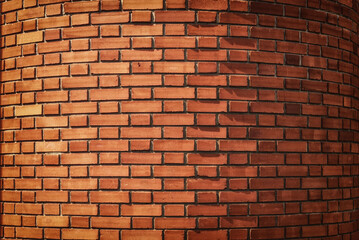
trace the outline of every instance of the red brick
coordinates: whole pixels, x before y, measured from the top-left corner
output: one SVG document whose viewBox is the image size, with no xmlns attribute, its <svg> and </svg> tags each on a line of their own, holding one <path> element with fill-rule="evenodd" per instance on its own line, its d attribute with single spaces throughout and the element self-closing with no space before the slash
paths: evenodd
<svg viewBox="0 0 359 240">
<path fill-rule="evenodd" d="M 36 216 L 37 226 L 42 227 L 69 227 L 69 218 L 64 216 Z"/>
<path fill-rule="evenodd" d="M 129 193 L 127 192 L 114 191 L 106 192 L 105 191 L 99 192 L 95 192 L 95 191 L 90 193 L 90 202 L 95 203 L 128 203 L 129 201 Z"/>
<path fill-rule="evenodd" d="M 43 234 L 42 229 L 38 228 L 22 227 L 20 227 L 16 229 L 16 236 L 19 238 L 30 238 L 39 239 L 43 239 Z"/>
<path fill-rule="evenodd" d="M 112 176 L 113 177 L 117 177 L 121 176 L 121 177 L 125 176 L 129 176 L 129 170 L 127 166 L 90 166 L 89 168 L 89 172 L 90 176 L 101 177 L 108 176 L 108 177 Z"/>
<path fill-rule="evenodd" d="M 143 205 L 136 204 L 132 205 L 122 205 L 121 208 L 121 212 L 123 216 L 161 216 L 162 214 L 162 210 L 161 205 Z"/>
<path fill-rule="evenodd" d="M 220 226 L 224 228 L 236 228 L 240 226 L 243 227 L 257 227 L 258 225 L 258 221 L 257 217 L 251 216 L 247 216 L 245 217 L 224 217 L 220 218 Z"/>
<path fill-rule="evenodd" d="M 284 238 L 284 232 L 285 234 L 284 228 L 270 228 L 268 229 L 251 229 L 251 238 L 256 239 L 279 239 Z"/>
<path fill-rule="evenodd" d="M 226 36 L 227 34 L 227 26 L 223 25 L 188 25 L 188 30 L 187 28 L 188 35 L 192 35 L 209 36 Z"/>
<path fill-rule="evenodd" d="M 267 28 L 261 27 L 251 27 L 250 31 L 251 33 L 251 37 L 255 38 L 266 39 L 273 39 L 284 40 L 284 30 L 280 29 Z M 284 46 L 287 42 L 281 42 L 279 43 L 283 43 Z M 290 44 L 292 43 L 287 43 Z"/>
<path fill-rule="evenodd" d="M 93 38 L 95 39 L 91 39 L 91 48 L 94 49 L 110 49 L 125 48 L 129 48 L 130 46 L 130 39 L 128 38 L 103 38 L 99 39 L 97 38 Z"/>
<path fill-rule="evenodd" d="M 192 140 L 154 140 L 153 143 L 153 147 L 154 151 L 192 151 L 194 148 L 194 141 Z"/>
<path fill-rule="evenodd" d="M 122 179 L 121 182 L 121 189 L 124 189 L 129 190 L 127 189 L 136 190 L 160 190 L 162 186 L 161 181 L 160 179 Z"/>
<path fill-rule="evenodd" d="M 66 167 L 55 167 L 47 166 L 45 167 L 37 167 L 36 170 L 36 176 L 39 177 L 68 177 L 68 168 Z"/>
<path fill-rule="evenodd" d="M 35 146 L 37 147 L 35 148 L 37 152 L 65 152 L 68 150 L 67 143 L 65 142 L 37 142 Z"/>
<path fill-rule="evenodd" d="M 155 228 L 158 229 L 179 229 L 177 228 L 191 229 L 195 228 L 195 218 L 155 218 Z"/>
<path fill-rule="evenodd" d="M 128 141 L 126 140 L 91 140 L 89 146 L 91 151 L 105 151 L 103 152 L 110 151 L 128 151 Z"/>
<path fill-rule="evenodd" d="M 51 91 L 47 92 L 41 92 L 37 93 L 37 97 L 36 98 L 37 102 L 61 102 L 68 101 L 68 92 L 66 91 Z"/>
<path fill-rule="evenodd" d="M 224 192 L 220 192 L 219 198 L 219 202 L 223 203 L 240 202 L 256 202 L 257 200 L 257 193 L 253 191 L 248 192 L 232 191 L 234 192 L 228 191 L 222 191 Z"/>
<path fill-rule="evenodd" d="M 128 99 L 129 97 L 129 91 L 126 89 L 93 89 L 95 90 L 90 90 L 90 100 L 95 100 L 93 101 L 100 100 L 119 100 Z"/>
<path fill-rule="evenodd" d="M 62 207 L 62 213 L 65 215 L 86 215 L 84 216 L 91 215 L 97 215 L 98 209 L 99 208 L 95 205 L 83 204 L 63 204 Z"/>
<path fill-rule="evenodd" d="M 62 229 L 62 238 L 65 239 L 74 239 L 72 238 L 81 239 L 98 239 L 98 230 L 96 229 Z"/>
<path fill-rule="evenodd" d="M 130 218 L 124 217 L 93 217 L 92 219 L 91 226 L 95 228 L 130 228 Z"/>
<path fill-rule="evenodd" d="M 130 64 L 121 62 L 122 63 L 95 63 L 91 64 L 90 69 L 91 73 L 94 74 L 111 74 L 128 73 L 129 71 L 129 65 Z"/>
<path fill-rule="evenodd" d="M 226 10 L 228 7 L 227 1 L 223 0 L 215 1 L 217 0 L 210 0 L 206 1 L 202 0 L 189 0 L 189 7 L 190 9 L 194 9 L 213 10 Z"/>
<path fill-rule="evenodd" d="M 121 53 L 121 58 L 123 61 L 140 60 L 140 61 L 145 60 L 161 60 L 162 58 L 162 51 L 160 50 L 122 50 Z"/>
<path fill-rule="evenodd" d="M 42 214 L 42 206 L 37 204 L 25 203 L 20 203 L 15 205 L 15 209 L 16 213 L 25 214 Z"/>
<path fill-rule="evenodd" d="M 163 26 L 160 24 L 155 24 L 153 25 L 123 25 L 122 28 L 122 32 L 123 36 L 153 36 L 162 35 Z"/>
<path fill-rule="evenodd" d="M 43 61 L 43 60 L 42 56 L 28 56 L 26 57 L 18 58 L 16 63 L 18 68 L 33 66 L 42 65 Z"/>
<path fill-rule="evenodd" d="M 185 62 L 187 63 L 181 62 L 158 62 L 154 63 L 154 72 L 157 73 L 194 73 L 195 69 L 195 67 L 194 63 L 190 62 Z"/>
<path fill-rule="evenodd" d="M 39 53 L 48 53 L 62 51 L 69 51 L 69 41 L 55 41 L 53 42 L 39 43 L 38 45 L 38 49 Z"/>
<path fill-rule="evenodd" d="M 56 28 L 61 27 L 65 27 L 70 25 L 70 20 L 69 16 L 60 16 L 56 17 L 52 17 L 42 18 L 38 20 L 38 27 L 39 29 Z"/>
<path fill-rule="evenodd" d="M 98 36 L 98 27 L 94 26 L 86 26 L 82 27 L 66 28 L 63 31 L 63 37 L 64 39 L 75 38 L 95 37 Z"/>
<path fill-rule="evenodd" d="M 74 52 L 62 53 L 62 62 L 64 63 L 83 62 L 93 62 L 98 60 L 97 53 L 98 52 L 90 52 L 83 51 L 85 52 Z"/>
<path fill-rule="evenodd" d="M 165 36 L 163 37 L 155 37 L 155 47 L 158 48 L 194 48 L 195 46 L 195 38 L 193 37 L 173 37 Z"/>
<path fill-rule="evenodd" d="M 154 166 L 153 171 L 154 176 L 157 177 L 189 177 L 194 176 L 194 168 L 191 166 Z"/>
<path fill-rule="evenodd" d="M 195 198 L 194 192 L 173 192 L 175 191 L 167 192 L 163 191 L 161 192 L 155 192 L 153 195 L 153 202 L 156 203 L 189 203 L 194 202 L 194 196 Z"/>
<path fill-rule="evenodd" d="M 227 186 L 226 181 L 223 179 L 188 179 L 187 182 L 187 189 L 192 190 L 210 190 L 208 189 L 215 190 L 222 190 L 226 188 Z"/>
<path fill-rule="evenodd" d="M 220 19 L 220 23 L 242 24 L 245 25 L 256 25 L 256 15 L 239 13 L 225 12 L 227 13 L 220 13 L 219 17 Z"/>
<path fill-rule="evenodd" d="M 89 103 L 83 102 L 85 103 L 63 103 L 61 106 L 62 113 L 65 114 L 84 113 L 96 113 L 97 111 L 97 104 L 92 102 L 87 102 Z"/>
<path fill-rule="evenodd" d="M 122 232 L 121 230 L 121 235 L 122 239 L 129 239 L 138 240 L 146 238 L 149 238 L 158 239 L 162 238 L 162 231 L 158 230 L 123 230 Z"/>
<path fill-rule="evenodd" d="M 89 88 L 98 86 L 98 82 L 97 77 L 66 77 L 62 78 L 62 87 L 65 88 L 82 88 L 87 87 Z"/>
<path fill-rule="evenodd" d="M 37 191 L 36 194 L 36 198 L 38 202 L 67 202 L 69 198 L 68 197 L 68 192 L 64 191 Z"/>
<path fill-rule="evenodd" d="M 121 104 L 121 108 L 122 112 L 161 112 L 162 106 L 162 105 L 160 101 L 130 101 L 128 102 L 122 102 Z"/>
</svg>

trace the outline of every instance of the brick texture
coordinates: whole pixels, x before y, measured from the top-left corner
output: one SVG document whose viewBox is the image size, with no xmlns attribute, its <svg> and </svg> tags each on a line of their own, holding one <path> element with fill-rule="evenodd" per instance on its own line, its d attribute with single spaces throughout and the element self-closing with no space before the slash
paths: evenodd
<svg viewBox="0 0 359 240">
<path fill-rule="evenodd" d="M 1 148 L 0 239 L 7 239 L 195 240 L 284 239 L 359 240 L 359 158 L 358 118 L 359 58 L 359 0 L 265 0 L 58 0 L 1 0 L 0 111 Z"/>
</svg>

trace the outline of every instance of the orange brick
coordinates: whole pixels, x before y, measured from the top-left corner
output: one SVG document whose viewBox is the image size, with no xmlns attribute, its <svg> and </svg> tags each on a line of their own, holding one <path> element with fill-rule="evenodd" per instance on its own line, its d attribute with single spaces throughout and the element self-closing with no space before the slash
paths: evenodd
<svg viewBox="0 0 359 240">
<path fill-rule="evenodd" d="M 96 51 L 89 52 L 85 51 L 86 52 L 74 52 L 62 53 L 62 62 L 65 63 L 84 62 L 94 62 L 98 60 L 98 55 Z"/>
<path fill-rule="evenodd" d="M 121 108 L 122 112 L 160 112 L 162 108 L 162 106 L 161 102 L 157 101 L 131 101 L 127 102 L 122 102 L 121 104 Z"/>
<path fill-rule="evenodd" d="M 162 9 L 163 7 L 163 0 L 127 0 L 123 0 L 122 5 L 123 3 L 123 9 L 127 10 L 134 9 Z"/>
<path fill-rule="evenodd" d="M 223 0 L 207 0 L 209 1 L 203 0 L 189 0 L 189 8 L 192 9 L 196 9 L 215 10 L 225 10 L 228 8 L 227 1 Z"/>
<path fill-rule="evenodd" d="M 87 76 L 83 76 L 85 77 L 66 77 L 62 78 L 62 87 L 65 88 L 82 88 L 87 87 L 89 88 L 98 86 L 98 82 L 97 77 Z"/>
<path fill-rule="evenodd" d="M 44 102 L 57 102 L 68 101 L 68 92 L 66 91 L 53 91 L 49 92 L 41 92 L 37 93 L 37 97 L 36 98 L 37 102 L 41 103 Z"/>
<path fill-rule="evenodd" d="M 154 72 L 157 73 L 194 73 L 195 69 L 194 67 L 194 63 L 190 62 L 155 62 L 154 65 Z"/>
<path fill-rule="evenodd" d="M 132 190 L 160 190 L 162 187 L 161 179 L 125 179 L 125 178 L 121 180 L 121 189 L 127 190 L 131 189 Z"/>
<path fill-rule="evenodd" d="M 98 239 L 98 229 L 62 229 L 62 235 L 63 239 L 82 239 L 87 240 L 94 239 Z"/>
<path fill-rule="evenodd" d="M 161 216 L 162 214 L 162 210 L 161 205 L 143 205 L 135 204 L 133 205 L 121 205 L 121 214 L 124 216 Z"/>
<path fill-rule="evenodd" d="M 112 49 L 125 48 L 129 48 L 130 46 L 130 40 L 131 39 L 122 37 L 120 38 L 107 38 L 95 39 L 91 39 L 91 48 L 94 49 Z"/>
<path fill-rule="evenodd" d="M 91 63 L 90 69 L 91 73 L 96 74 L 114 74 L 119 73 L 117 74 L 124 73 L 129 73 L 129 63 L 93 63 L 92 65 Z"/>
<path fill-rule="evenodd" d="M 84 190 L 89 189 L 87 190 L 93 189 L 97 189 L 98 184 L 96 179 L 61 179 L 61 188 L 64 189 L 69 190 L 67 189 L 76 190 Z"/>
<path fill-rule="evenodd" d="M 21 20 L 36 18 L 39 18 L 44 17 L 44 7 L 35 7 L 37 8 L 25 9 L 18 11 L 18 19 Z"/>
<path fill-rule="evenodd" d="M 121 53 L 121 59 L 124 61 L 138 60 L 142 61 L 143 60 L 161 60 L 162 58 L 162 51 L 160 50 L 122 50 Z"/>
<path fill-rule="evenodd" d="M 1 29 L 1 34 L 3 35 L 7 35 L 15 33 L 17 33 L 21 32 L 22 28 L 22 23 L 20 22 L 16 22 L 18 23 L 6 24 L 8 25 L 3 25 Z"/>
<path fill-rule="evenodd" d="M 128 151 L 128 141 L 126 140 L 93 140 L 91 141 L 90 142 L 90 150 L 93 151 Z"/>
<path fill-rule="evenodd" d="M 69 225 L 69 218 L 64 216 L 38 216 L 36 217 L 37 225 L 40 227 L 68 227 Z"/>
<path fill-rule="evenodd" d="M 154 166 L 153 171 L 154 176 L 157 177 L 189 177 L 194 176 L 194 168 L 191 166 Z"/>
<path fill-rule="evenodd" d="M 36 194 L 36 198 L 38 202 L 67 202 L 68 200 L 68 192 L 62 191 L 37 191 Z"/>
<path fill-rule="evenodd" d="M 195 98 L 195 93 L 193 88 L 155 88 L 154 90 L 154 94 L 155 98 L 166 98 L 170 99 L 171 98 Z"/>
<path fill-rule="evenodd" d="M 69 67 L 66 65 L 62 65 L 64 66 L 50 66 L 38 67 L 37 69 L 37 73 L 38 77 L 48 77 L 61 76 L 65 76 L 69 75 Z"/>
<path fill-rule="evenodd" d="M 65 152 L 68 150 L 66 142 L 37 142 L 35 146 L 36 151 L 39 152 Z"/>
<path fill-rule="evenodd" d="M 38 204 L 24 203 L 18 203 L 20 204 L 16 204 L 15 207 L 16 213 L 25 214 L 42 214 L 42 206 Z"/>
<path fill-rule="evenodd" d="M 91 14 L 91 23 L 94 24 L 98 24 L 117 23 L 124 23 L 129 22 L 129 12 L 105 12 L 101 13 L 95 13 Z"/>
<path fill-rule="evenodd" d="M 2 4 L 2 11 L 3 13 L 11 11 L 22 8 L 23 4 L 22 6 L 22 1 L 20 0 L 16 0 L 12 1 L 6 2 Z"/>
<path fill-rule="evenodd" d="M 122 127 L 124 128 L 121 128 L 121 138 L 161 138 L 161 129 L 159 128 L 150 127 L 148 128 L 144 127 L 140 127 L 126 128 Z"/>
<path fill-rule="evenodd" d="M 193 151 L 194 149 L 194 141 L 192 140 L 154 140 L 153 143 L 153 147 L 154 151 Z"/>
<path fill-rule="evenodd" d="M 61 106 L 62 113 L 65 114 L 84 113 L 96 113 L 97 111 L 97 105 L 96 103 L 88 102 L 84 102 L 82 103 L 63 103 Z"/>
<path fill-rule="evenodd" d="M 17 67 L 20 67 L 18 68 L 33 66 L 42 65 L 43 61 L 43 60 L 42 56 L 28 56 L 26 57 L 18 58 L 16 62 Z"/>
<path fill-rule="evenodd" d="M 6 95 L 2 95 L 0 98 L 1 103 L 0 103 L 2 106 L 7 105 L 11 105 L 20 104 L 20 95 L 16 94 L 8 94 Z"/>
<path fill-rule="evenodd" d="M 99 1 L 83 1 L 81 2 L 66 2 L 64 5 L 65 14 L 66 13 L 72 13 L 85 12 L 89 12 L 98 11 L 99 9 Z"/>
<path fill-rule="evenodd" d="M 96 115 L 90 116 L 90 125 L 93 126 L 115 126 L 128 125 L 128 115 L 124 114 L 119 115 L 117 114 L 113 115 L 113 114 L 109 115 Z"/>
<path fill-rule="evenodd" d="M 131 239 L 136 240 L 148 238 L 157 239 L 161 239 L 162 237 L 162 231 L 158 230 L 122 230 L 121 233 L 121 239 Z"/>
<path fill-rule="evenodd" d="M 28 130 L 16 131 L 15 133 L 15 137 L 16 141 L 36 140 L 42 140 L 42 132 L 41 130 L 33 129 L 32 130 Z"/>
<path fill-rule="evenodd" d="M 19 106 L 15 107 L 15 115 L 18 116 L 26 116 L 37 115 L 41 115 L 42 113 L 42 105 L 26 105 L 22 106 Z"/>
<path fill-rule="evenodd" d="M 116 192 L 112 191 L 108 192 L 102 191 L 100 192 L 90 192 L 90 201 L 93 203 L 128 203 L 129 201 L 129 193 L 127 192 Z"/>
<path fill-rule="evenodd" d="M 156 218 L 155 221 L 155 227 L 158 229 L 179 229 L 177 228 L 191 229 L 195 228 L 196 222 L 195 223 L 195 218 L 175 218 L 165 217 L 163 218 Z"/>
<path fill-rule="evenodd" d="M 189 203 L 194 202 L 194 192 L 177 192 L 173 191 L 167 192 L 163 191 L 161 192 L 154 192 L 153 195 L 153 202 L 156 203 Z"/>
<path fill-rule="evenodd" d="M 85 26 L 81 27 L 67 28 L 63 29 L 63 37 L 64 39 L 75 38 L 95 37 L 98 36 L 98 27 L 94 26 Z"/>
<path fill-rule="evenodd" d="M 128 89 L 98 89 L 94 90 L 90 90 L 90 99 L 95 101 L 98 100 L 119 100 L 128 99 L 129 97 L 129 93 Z"/>
<path fill-rule="evenodd" d="M 163 29 L 163 25 L 159 24 L 154 24 L 156 25 L 123 25 L 122 28 L 122 32 L 123 36 L 153 36 L 162 35 Z"/>
<path fill-rule="evenodd" d="M 37 31 L 39 32 L 33 32 L 25 33 L 17 35 L 17 44 L 23 44 L 39 42 L 43 41 L 43 32 Z"/>
<path fill-rule="evenodd" d="M 89 216 L 97 215 L 98 209 L 97 205 L 85 204 L 62 204 L 62 214 L 65 215 L 82 215 L 86 216 L 91 215 Z"/>
<path fill-rule="evenodd" d="M 76 165 L 95 164 L 97 161 L 97 154 L 93 153 L 72 153 L 70 154 L 62 154 L 61 157 L 61 163 L 65 165 L 72 164 Z"/>
<path fill-rule="evenodd" d="M 62 129 L 61 132 L 61 138 L 65 140 L 74 139 L 93 139 L 97 138 L 98 132 L 99 131 L 95 128 L 73 128 L 71 129 Z"/>
<path fill-rule="evenodd" d="M 103 176 L 114 177 L 120 177 L 129 176 L 129 168 L 126 166 L 90 166 L 89 170 L 90 176 L 103 177 Z"/>
<path fill-rule="evenodd" d="M 130 228 L 130 222 L 131 222 L 130 218 L 126 217 L 93 217 L 92 219 L 91 226 L 97 228 Z"/>
<path fill-rule="evenodd" d="M 16 236 L 19 238 L 27 238 L 42 239 L 43 237 L 43 233 L 42 229 L 36 228 L 24 227 L 20 227 L 16 229 Z"/>
<path fill-rule="evenodd" d="M 53 41 L 55 42 L 50 42 L 42 43 L 38 44 L 38 49 L 39 53 L 48 53 L 62 51 L 60 52 L 69 51 L 70 48 L 69 41 Z"/>
</svg>

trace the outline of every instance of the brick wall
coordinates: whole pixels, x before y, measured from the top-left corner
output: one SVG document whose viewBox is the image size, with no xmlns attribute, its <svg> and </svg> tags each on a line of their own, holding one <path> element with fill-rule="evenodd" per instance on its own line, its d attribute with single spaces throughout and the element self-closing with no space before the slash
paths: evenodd
<svg viewBox="0 0 359 240">
<path fill-rule="evenodd" d="M 284 0 L 252 1 L 230 0 L 127 0 L 80 1 L 59 0 L 1 0 L 1 184 L 1 239 L 115 239 L 132 240 L 153 239 L 157 240 L 248 239 L 302 239 L 359 240 L 358 227 L 358 86 L 359 1 L 355 0 Z"/>
</svg>

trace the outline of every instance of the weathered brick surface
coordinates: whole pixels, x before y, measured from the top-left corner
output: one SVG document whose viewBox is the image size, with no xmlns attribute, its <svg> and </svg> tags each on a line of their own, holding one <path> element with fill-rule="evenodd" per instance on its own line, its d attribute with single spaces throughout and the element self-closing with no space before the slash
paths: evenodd
<svg viewBox="0 0 359 240">
<path fill-rule="evenodd" d="M 120 239 L 124 240 L 283 239 L 357 240 L 359 215 L 358 154 L 359 6 L 358 0 L 298 0 L 292 1 L 210 0 L 1 0 L 1 47 L 0 84 L 1 148 L 0 239 Z"/>
</svg>

